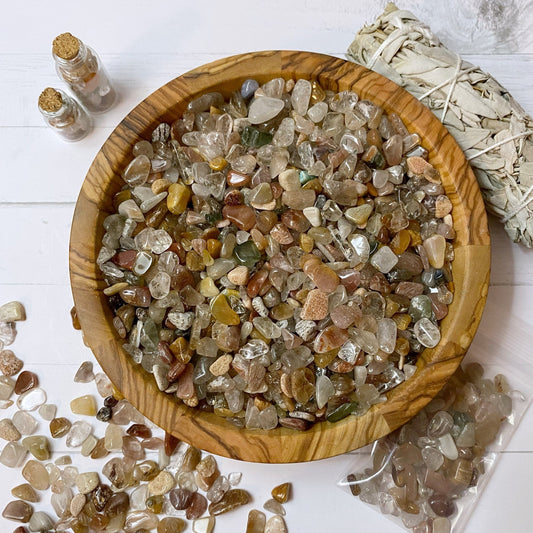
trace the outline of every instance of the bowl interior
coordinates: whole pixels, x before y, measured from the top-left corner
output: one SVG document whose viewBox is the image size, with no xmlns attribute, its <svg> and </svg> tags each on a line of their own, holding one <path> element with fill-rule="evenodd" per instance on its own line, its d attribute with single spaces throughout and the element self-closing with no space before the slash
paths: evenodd
<svg viewBox="0 0 533 533">
<path fill-rule="evenodd" d="M 320 459 L 353 450 L 387 434 L 406 422 L 434 397 L 458 366 L 471 341 L 479 323 L 488 288 L 490 249 L 485 210 L 476 180 L 463 154 L 449 133 L 427 108 L 391 81 L 363 67 L 329 56 L 307 52 L 267 51 L 234 56 L 200 67 L 169 82 L 149 96 L 127 115 L 106 141 L 91 165 L 79 196 L 72 224 L 69 259 L 72 290 L 80 322 L 86 339 L 99 362 L 114 384 L 134 406 L 155 423 L 179 438 L 212 453 L 249 461 L 270 462 L 293 462 Z M 441 323 L 442 340 L 437 347 L 425 350 L 419 358 L 415 375 L 388 393 L 388 401 L 374 406 L 362 417 L 349 417 L 335 424 L 323 422 L 304 432 L 280 428 L 270 431 L 240 429 L 216 415 L 188 408 L 157 389 L 153 378 L 125 353 L 112 325 L 113 315 L 102 292 L 105 284 L 95 261 L 101 246 L 104 218 L 113 212 L 112 197 L 124 185 L 120 175 L 131 159 L 131 147 L 140 139 L 150 139 L 153 129 L 161 122 L 172 122 L 181 116 L 188 102 L 200 94 L 216 90 L 228 96 L 248 78 L 254 78 L 262 83 L 276 77 L 317 80 L 326 89 L 340 91 L 349 89 L 399 115 L 412 133 L 418 133 L 433 165 L 440 171 L 446 192 L 453 204 L 452 214 L 456 233 L 453 269 L 455 295 L 447 316 Z"/>
</svg>

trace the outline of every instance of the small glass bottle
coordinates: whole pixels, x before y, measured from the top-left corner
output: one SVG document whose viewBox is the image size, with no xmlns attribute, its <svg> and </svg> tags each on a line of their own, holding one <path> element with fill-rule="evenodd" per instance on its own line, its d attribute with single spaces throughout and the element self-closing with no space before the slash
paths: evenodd
<svg viewBox="0 0 533 533">
<path fill-rule="evenodd" d="M 69 33 L 63 33 L 53 40 L 53 57 L 56 63 L 56 69 L 59 77 L 64 80 L 88 111 L 92 113 L 101 113 L 111 108 L 117 100 L 117 94 L 97 54 L 80 40 Z"/>
<path fill-rule="evenodd" d="M 38 104 L 39 109 L 47 125 L 55 131 L 65 140 L 71 142 L 77 141 L 85 137 L 92 129 L 92 119 L 84 109 L 73 99 L 60 90 L 48 87 L 43 91 L 39 97 Z"/>
</svg>

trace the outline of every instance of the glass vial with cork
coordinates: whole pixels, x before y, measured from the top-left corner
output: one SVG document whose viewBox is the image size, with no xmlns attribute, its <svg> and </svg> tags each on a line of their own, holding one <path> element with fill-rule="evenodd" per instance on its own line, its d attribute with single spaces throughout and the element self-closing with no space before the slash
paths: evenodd
<svg viewBox="0 0 533 533">
<path fill-rule="evenodd" d="M 71 142 L 77 141 L 85 137 L 92 129 L 92 119 L 82 107 L 73 99 L 60 90 L 48 87 L 40 95 L 38 101 L 38 107 L 47 125 L 61 136 L 65 140 Z"/>
<path fill-rule="evenodd" d="M 63 33 L 54 39 L 52 47 L 53 56 L 59 77 L 65 81 L 79 100 L 90 113 L 101 113 L 111 108 L 117 100 L 117 94 L 97 54 L 79 39 L 69 33 Z"/>
</svg>

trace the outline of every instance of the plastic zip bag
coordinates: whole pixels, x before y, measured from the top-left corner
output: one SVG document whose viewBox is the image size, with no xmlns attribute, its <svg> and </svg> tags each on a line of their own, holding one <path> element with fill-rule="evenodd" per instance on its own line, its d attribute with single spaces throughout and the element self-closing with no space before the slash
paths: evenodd
<svg viewBox="0 0 533 533">
<path fill-rule="evenodd" d="M 513 315 L 503 326 L 501 309 L 494 306 L 487 306 L 480 328 L 462 365 L 437 397 L 414 418 L 398 430 L 355 453 L 347 471 L 337 483 L 341 488 L 352 493 L 402 527 L 414 533 L 459 533 L 463 531 L 472 512 L 500 457 L 533 399 L 533 361 L 529 354 L 533 341 L 529 325 Z M 494 425 L 494 410 L 502 424 Z"/>
</svg>

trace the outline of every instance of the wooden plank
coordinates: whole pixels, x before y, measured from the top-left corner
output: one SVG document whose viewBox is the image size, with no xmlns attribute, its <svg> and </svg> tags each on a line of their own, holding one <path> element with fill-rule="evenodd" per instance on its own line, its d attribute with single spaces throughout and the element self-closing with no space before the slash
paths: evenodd
<svg viewBox="0 0 533 533">
<path fill-rule="evenodd" d="M 69 31 L 83 39 L 102 52 L 114 49 L 121 52 L 159 53 L 166 50 L 187 52 L 215 48 L 223 54 L 273 48 L 310 49 L 303 44 L 314 42 L 313 50 L 321 50 L 328 46 L 332 49 L 343 50 L 364 23 L 371 23 L 383 9 L 385 1 L 355 2 L 348 0 L 337 0 L 333 3 L 314 0 L 256 2 L 252 4 L 243 0 L 222 3 L 205 0 L 169 3 L 164 0 L 153 0 L 150 5 L 136 4 L 134 8 L 129 0 L 115 0 L 111 9 L 107 0 L 94 0 L 81 17 L 75 5 L 64 4 L 53 12 L 53 18 L 36 0 L 10 5 L 11 17 L 7 18 L 0 35 L 0 49 L 13 49 L 16 42 L 16 53 L 41 53 L 50 49 L 52 39 L 61 32 Z M 454 44 L 459 52 L 482 51 L 486 53 L 523 51 L 533 52 L 532 36 L 529 30 L 532 19 L 531 11 L 512 2 L 495 4 L 473 0 L 452 0 L 437 4 L 411 0 L 399 2 L 402 9 L 412 10 L 419 19 L 431 26 L 444 42 Z M 32 39 L 21 39 L 19 25 L 6 23 L 24 15 L 31 30 Z M 45 15 L 47 24 L 41 23 Z"/>
<path fill-rule="evenodd" d="M 0 235 L 0 248 L 9 260 L 0 262 L 0 280 L 2 284 L 55 285 L 68 286 L 68 248 L 70 229 L 70 222 L 73 210 L 73 204 L 43 205 L 36 205 L 27 204 L 20 206 L 3 206 L 0 210 L 0 228 L 14 228 L 10 230 L 3 229 Z"/>
<path fill-rule="evenodd" d="M 2 167 L 4 177 L 10 182 L 8 187 L 3 186 L 0 192 L 0 203 L 75 202 L 87 171 L 97 151 L 111 131 L 111 128 L 100 128 L 95 130 L 82 142 L 68 144 L 59 139 L 58 135 L 44 127 L 0 128 L 0 146 L 4 146 L 3 154 L 5 158 Z"/>
</svg>

